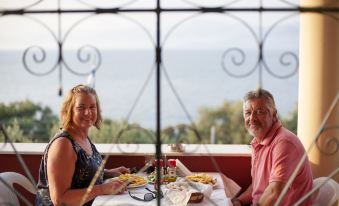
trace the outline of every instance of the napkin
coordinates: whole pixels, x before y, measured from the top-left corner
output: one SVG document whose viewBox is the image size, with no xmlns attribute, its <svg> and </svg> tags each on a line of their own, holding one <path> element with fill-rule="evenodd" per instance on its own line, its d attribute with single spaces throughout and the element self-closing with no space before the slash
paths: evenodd
<svg viewBox="0 0 339 206">
<path fill-rule="evenodd" d="M 180 178 L 175 182 L 173 182 L 163 186 L 163 189 L 165 196 L 164 200 L 163 205 L 180 206 L 185 206 L 187 205 L 192 193 L 196 192 L 200 192 L 204 194 L 204 198 L 209 198 L 211 195 L 213 189 L 211 185 L 199 183 L 197 182 L 187 182 L 184 178 Z"/>
<path fill-rule="evenodd" d="M 176 159 L 176 165 L 177 171 L 177 175 L 183 177 L 187 176 L 192 175 L 192 172 L 178 159 Z"/>
</svg>

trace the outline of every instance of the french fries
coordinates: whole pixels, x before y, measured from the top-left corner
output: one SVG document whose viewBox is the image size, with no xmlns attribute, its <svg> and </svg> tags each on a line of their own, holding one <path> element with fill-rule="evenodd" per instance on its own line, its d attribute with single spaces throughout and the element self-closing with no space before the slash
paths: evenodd
<svg viewBox="0 0 339 206">
<path fill-rule="evenodd" d="M 209 175 L 205 173 L 197 173 L 199 174 L 195 174 L 187 176 L 186 177 L 187 180 L 195 182 L 201 182 L 199 183 L 214 185 L 216 182 L 216 180 L 214 179 Z"/>
<path fill-rule="evenodd" d="M 126 174 L 122 174 L 118 177 L 120 181 L 125 182 L 127 182 L 129 187 L 130 186 L 133 187 L 142 185 L 146 184 L 146 180 L 142 177 L 135 174 L 131 174 L 127 173 Z"/>
</svg>

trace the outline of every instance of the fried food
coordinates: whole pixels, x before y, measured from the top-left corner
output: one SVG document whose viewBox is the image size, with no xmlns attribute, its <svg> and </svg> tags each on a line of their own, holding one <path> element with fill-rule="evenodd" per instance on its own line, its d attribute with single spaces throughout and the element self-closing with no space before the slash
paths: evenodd
<svg viewBox="0 0 339 206">
<path fill-rule="evenodd" d="M 216 182 L 216 180 L 214 179 L 209 175 L 205 173 L 197 173 L 199 174 L 195 174 L 187 176 L 186 177 L 187 180 L 195 182 L 201 182 L 199 183 L 214 185 Z"/>
<path fill-rule="evenodd" d="M 142 185 L 146 184 L 146 179 L 141 176 L 135 175 L 137 174 L 133 174 L 125 173 L 127 174 L 122 174 L 118 177 L 120 181 L 125 182 L 127 182 L 128 186 L 129 186 L 133 187 Z"/>
</svg>

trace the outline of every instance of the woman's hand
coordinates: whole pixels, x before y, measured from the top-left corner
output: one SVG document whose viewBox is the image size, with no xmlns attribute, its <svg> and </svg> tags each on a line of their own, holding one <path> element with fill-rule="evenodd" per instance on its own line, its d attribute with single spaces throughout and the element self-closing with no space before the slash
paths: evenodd
<svg viewBox="0 0 339 206">
<path fill-rule="evenodd" d="M 121 175 L 121 174 L 130 173 L 130 170 L 127 168 L 123 166 L 120 167 L 112 169 L 105 169 L 104 172 L 104 176 L 108 178 L 113 177 L 115 177 Z"/>
<path fill-rule="evenodd" d="M 116 194 L 120 194 L 126 191 L 126 184 L 124 182 L 117 180 L 111 180 L 104 183 L 103 184 L 103 194 L 107 195 Z"/>
</svg>

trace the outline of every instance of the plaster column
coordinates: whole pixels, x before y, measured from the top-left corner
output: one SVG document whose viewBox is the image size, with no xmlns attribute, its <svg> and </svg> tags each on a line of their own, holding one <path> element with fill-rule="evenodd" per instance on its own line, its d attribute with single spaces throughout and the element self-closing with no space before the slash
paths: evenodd
<svg viewBox="0 0 339 206">
<path fill-rule="evenodd" d="M 308 150 L 332 102 L 339 91 L 339 21 L 321 13 L 307 12 L 300 14 L 300 47 L 299 51 L 300 55 L 299 76 L 298 118 L 298 135 L 307 151 Z M 336 142 L 339 142 L 339 128 L 327 130 L 321 134 L 317 145 L 313 146 L 308 156 L 311 163 L 314 177 L 327 176 L 339 166 L 339 153 Z M 315 6 L 332 7 L 339 5 L 332 0 L 301 0 L 301 7 Z M 331 114 L 329 119 L 326 123 L 326 126 L 335 126 L 339 127 L 339 102 L 337 102 L 335 109 Z M 339 173 L 334 178 L 338 183 L 339 179 Z M 339 14 L 329 13 L 331 15 L 336 16 L 339 20 Z"/>
</svg>

